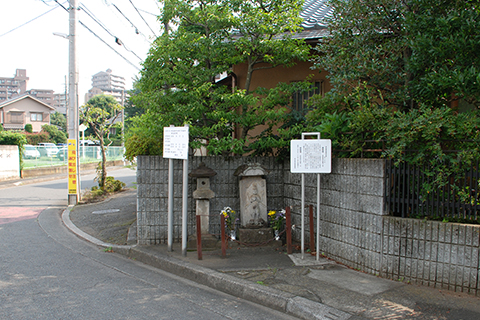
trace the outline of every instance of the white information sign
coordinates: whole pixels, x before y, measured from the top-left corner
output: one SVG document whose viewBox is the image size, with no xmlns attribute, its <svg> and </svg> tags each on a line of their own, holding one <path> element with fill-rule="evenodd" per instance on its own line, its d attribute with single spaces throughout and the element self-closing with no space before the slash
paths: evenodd
<svg viewBox="0 0 480 320">
<path fill-rule="evenodd" d="M 331 139 L 307 139 L 305 140 L 291 140 L 291 173 L 331 173 Z"/>
<path fill-rule="evenodd" d="M 188 126 L 183 127 L 164 127 L 163 155 L 164 158 L 179 159 L 188 159 L 189 130 Z"/>
</svg>

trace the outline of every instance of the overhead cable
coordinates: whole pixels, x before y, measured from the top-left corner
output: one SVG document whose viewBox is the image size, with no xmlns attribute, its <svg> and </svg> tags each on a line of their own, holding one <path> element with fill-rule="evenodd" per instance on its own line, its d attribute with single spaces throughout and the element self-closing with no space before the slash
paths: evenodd
<svg viewBox="0 0 480 320">
<path fill-rule="evenodd" d="M 83 23 L 80 20 L 79 23 L 89 31 L 106 45 L 121 57 L 128 63 L 131 65 L 139 71 L 140 71 L 140 68 L 136 66 L 136 65 L 131 62 L 117 51 L 106 42 L 94 32 L 90 29 Z"/>
<path fill-rule="evenodd" d="M 156 38 L 157 36 L 155 32 L 154 32 L 150 26 L 143 17 L 137 8 L 133 3 L 132 0 L 129 0 L 129 1 L 135 9 L 139 15 L 151 31 Z"/>
<path fill-rule="evenodd" d="M 142 60 L 138 55 L 127 47 L 120 38 L 114 35 L 95 15 L 82 3 L 81 2 L 81 7 L 84 11 L 88 15 L 109 34 L 114 38 L 117 44 L 122 46 L 128 51 L 135 55 L 139 60 Z"/>
<path fill-rule="evenodd" d="M 0 37 L 1 37 L 10 33 L 18 29 L 23 26 L 24 26 L 33 21 L 54 10 L 58 7 L 56 6 L 51 9 L 40 15 L 24 23 L 23 24 L 16 27 L 0 35 Z"/>
<path fill-rule="evenodd" d="M 128 18 L 116 5 L 112 3 L 112 4 L 123 17 L 130 23 L 133 28 L 135 28 L 135 32 L 136 34 L 140 34 L 145 38 L 143 39 L 147 40 L 146 36 L 131 22 Z M 148 40 L 147 42 L 149 43 Z"/>
</svg>

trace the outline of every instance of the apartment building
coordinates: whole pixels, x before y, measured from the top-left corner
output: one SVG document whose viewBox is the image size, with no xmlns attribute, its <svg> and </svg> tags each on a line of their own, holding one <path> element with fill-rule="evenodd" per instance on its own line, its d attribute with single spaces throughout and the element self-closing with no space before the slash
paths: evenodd
<svg viewBox="0 0 480 320">
<path fill-rule="evenodd" d="M 45 89 L 31 89 L 24 92 L 42 102 L 51 106 L 53 106 L 54 102 L 54 92 L 53 90 Z"/>
<path fill-rule="evenodd" d="M 96 95 L 101 94 L 111 95 L 116 99 L 118 103 L 122 104 L 122 100 L 126 97 L 121 96 L 125 94 L 125 78 L 123 77 L 112 74 L 112 69 L 107 69 L 106 71 L 102 71 L 92 76 L 92 87 L 85 96 L 85 101 L 87 101 Z"/>
<path fill-rule="evenodd" d="M 0 77 L 0 103 L 18 96 L 23 94 L 26 92 L 27 84 L 29 79 L 26 75 L 26 69 L 16 69 L 16 74 L 12 77 Z"/>
</svg>

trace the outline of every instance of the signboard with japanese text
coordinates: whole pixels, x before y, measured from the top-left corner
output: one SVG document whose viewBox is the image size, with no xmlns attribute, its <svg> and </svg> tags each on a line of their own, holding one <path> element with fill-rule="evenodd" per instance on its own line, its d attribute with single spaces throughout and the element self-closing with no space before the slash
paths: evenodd
<svg viewBox="0 0 480 320">
<path fill-rule="evenodd" d="M 184 160 L 188 159 L 189 132 L 189 126 L 185 126 L 183 127 L 164 127 L 163 155 L 164 158 L 178 159 L 182 159 Z"/>
<path fill-rule="evenodd" d="M 292 173 L 331 173 L 331 140 L 327 139 L 306 139 L 304 140 L 291 140 L 290 167 Z"/>
<path fill-rule="evenodd" d="M 77 147 L 76 140 L 74 139 L 68 139 L 67 159 L 68 177 L 68 193 L 71 194 L 77 194 Z"/>
</svg>

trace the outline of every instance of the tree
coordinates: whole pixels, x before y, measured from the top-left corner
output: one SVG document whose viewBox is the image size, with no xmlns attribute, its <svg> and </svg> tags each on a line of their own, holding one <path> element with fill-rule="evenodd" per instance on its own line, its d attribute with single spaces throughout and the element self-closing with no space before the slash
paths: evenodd
<svg viewBox="0 0 480 320">
<path fill-rule="evenodd" d="M 98 179 L 99 185 L 102 190 L 104 190 L 107 175 L 106 168 L 106 162 L 105 139 L 108 139 L 110 134 L 110 129 L 119 115 L 123 107 L 111 96 L 105 95 L 97 95 L 90 99 L 86 104 L 81 107 L 80 119 L 87 124 L 92 129 L 94 134 L 100 143 L 102 158 L 100 175 Z"/>
<path fill-rule="evenodd" d="M 166 25 L 175 25 L 176 29 L 166 32 L 154 42 L 139 79 L 135 86 L 140 93 L 131 97 L 134 104 L 143 108 L 146 113 L 133 121 L 128 137 L 138 142 L 140 136 L 162 138 L 164 126 L 190 124 L 191 148 L 206 147 L 210 154 L 241 154 L 253 151 L 263 142 L 268 143 L 268 139 L 258 140 L 281 122 L 286 112 L 284 106 L 289 103 L 290 89 L 265 91 L 254 95 L 248 84 L 245 90 L 216 84 L 216 76 L 229 71 L 233 64 L 248 63 L 250 80 L 256 68 L 274 67 L 281 64 L 292 65 L 296 59 L 305 60 L 308 54 L 308 46 L 304 43 L 290 38 L 291 32 L 297 29 L 300 1 L 275 0 L 269 1 L 217 1 L 165 0 L 161 21 Z M 127 141 L 127 154 L 131 156 L 160 148 L 153 142 L 132 151 L 129 146 L 139 147 L 138 143 L 131 144 Z M 253 136 L 249 133 L 261 126 L 265 128 L 261 134 Z"/>
<path fill-rule="evenodd" d="M 54 125 L 58 127 L 63 131 L 66 132 L 67 125 L 67 121 L 66 117 L 62 114 L 58 112 L 54 112 L 56 113 L 51 114 L 51 122 L 50 120 L 51 125 Z"/>
<path fill-rule="evenodd" d="M 330 36 L 324 39 L 317 48 L 320 54 L 316 61 L 317 67 L 323 68 L 329 72 L 331 81 L 335 88 L 336 103 L 353 107 L 358 100 L 350 94 L 357 89 L 367 93 L 372 101 L 404 110 L 418 108 L 420 104 L 427 103 L 437 107 L 450 104 L 454 100 L 462 99 L 478 105 L 480 96 L 480 15 L 478 3 L 470 1 L 420 0 L 331 0 L 334 12 L 329 24 Z"/>
<path fill-rule="evenodd" d="M 51 141 L 56 144 L 62 143 L 66 143 L 67 141 L 67 137 L 65 132 L 59 130 L 57 126 L 46 124 L 42 126 L 42 131 L 48 133 L 50 137 L 50 141 Z"/>
</svg>

